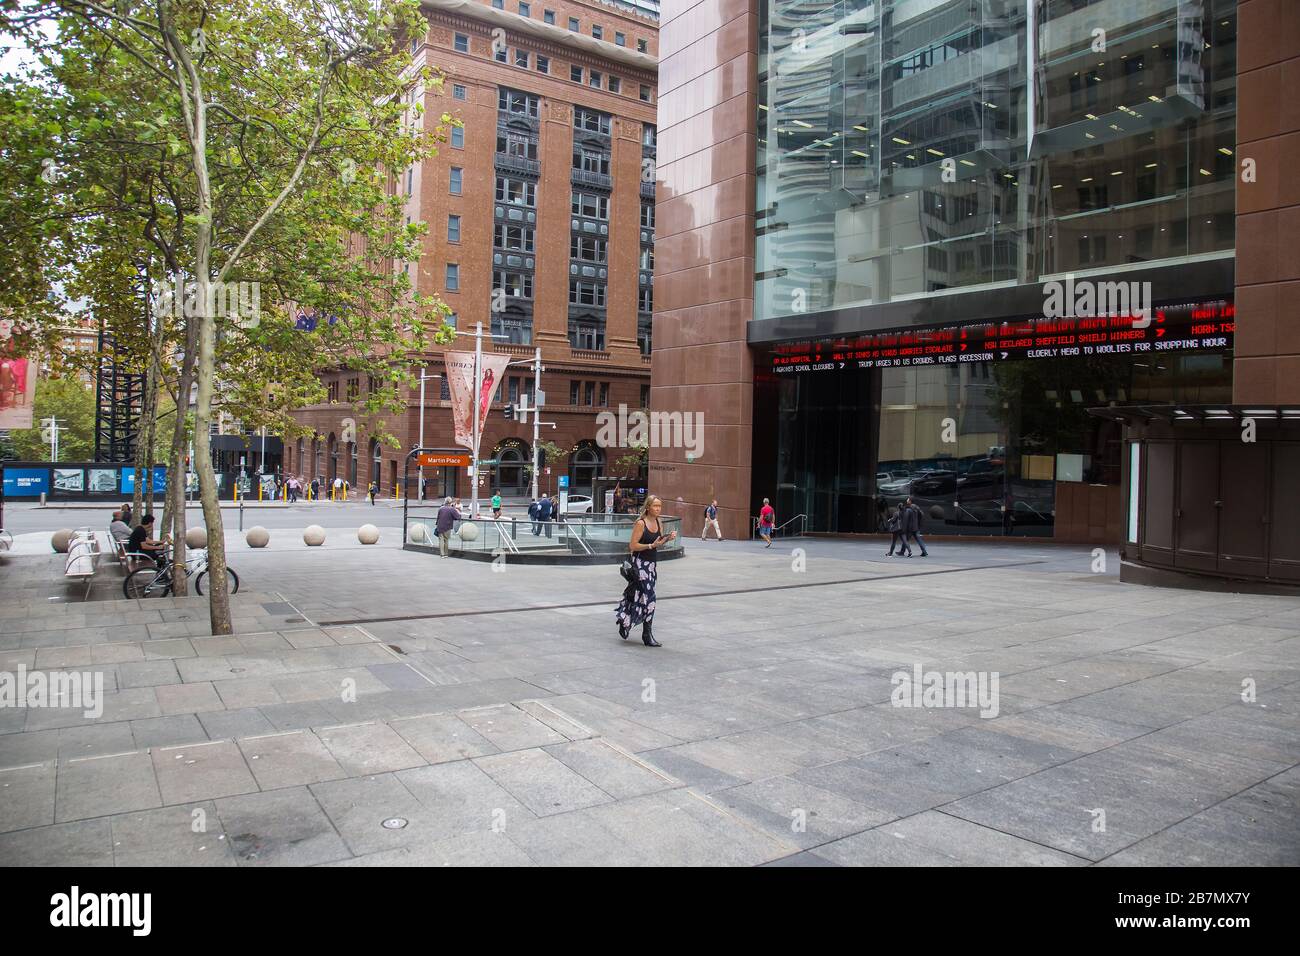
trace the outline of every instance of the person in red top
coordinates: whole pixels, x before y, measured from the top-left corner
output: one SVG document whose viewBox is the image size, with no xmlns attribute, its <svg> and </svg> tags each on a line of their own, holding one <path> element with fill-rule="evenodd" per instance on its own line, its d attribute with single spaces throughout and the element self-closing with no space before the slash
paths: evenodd
<svg viewBox="0 0 1300 956">
<path fill-rule="evenodd" d="M 772 543 L 771 536 L 775 521 L 775 512 L 770 504 L 769 499 L 764 498 L 759 518 L 759 534 L 766 542 L 765 547 L 770 548 Z"/>
</svg>

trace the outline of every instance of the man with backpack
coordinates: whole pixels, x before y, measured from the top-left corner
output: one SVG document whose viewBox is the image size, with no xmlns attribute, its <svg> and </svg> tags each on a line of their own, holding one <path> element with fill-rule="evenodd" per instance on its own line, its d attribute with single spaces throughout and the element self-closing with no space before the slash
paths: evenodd
<svg viewBox="0 0 1300 956">
<path fill-rule="evenodd" d="M 704 521 L 704 525 L 701 536 L 701 541 L 706 540 L 707 534 L 711 527 L 715 532 L 719 543 L 723 540 L 718 519 L 718 513 L 717 500 L 713 499 L 711 503 L 705 510 Z"/>
</svg>

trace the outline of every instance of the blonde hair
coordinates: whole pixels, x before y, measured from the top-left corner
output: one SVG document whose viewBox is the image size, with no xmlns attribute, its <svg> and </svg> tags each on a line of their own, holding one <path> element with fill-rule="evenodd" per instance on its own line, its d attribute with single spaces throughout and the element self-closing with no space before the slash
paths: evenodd
<svg viewBox="0 0 1300 956">
<path fill-rule="evenodd" d="M 662 500 L 659 496 L 649 495 L 646 499 L 637 520 L 644 521 L 648 513 L 654 502 L 660 502 L 662 505 Z"/>
</svg>

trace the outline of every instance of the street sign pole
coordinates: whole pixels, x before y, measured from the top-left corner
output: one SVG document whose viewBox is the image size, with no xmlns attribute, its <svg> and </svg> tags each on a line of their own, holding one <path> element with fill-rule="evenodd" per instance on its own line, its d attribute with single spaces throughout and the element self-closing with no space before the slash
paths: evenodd
<svg viewBox="0 0 1300 956">
<path fill-rule="evenodd" d="M 471 514 L 473 518 L 478 518 L 478 491 L 480 467 L 478 463 L 480 456 L 481 429 L 480 424 L 481 408 L 480 408 L 482 384 L 481 378 L 482 372 L 481 364 L 482 350 L 482 323 L 478 321 L 476 325 L 474 371 L 474 389 L 472 397 L 473 431 L 473 456 Z"/>
<path fill-rule="evenodd" d="M 531 496 L 534 501 L 538 498 L 538 486 L 539 452 L 538 448 L 540 421 L 540 399 L 543 394 L 540 389 L 541 383 L 541 352 L 539 346 L 535 349 L 534 364 L 534 409 L 533 414 L 532 481 Z"/>
</svg>

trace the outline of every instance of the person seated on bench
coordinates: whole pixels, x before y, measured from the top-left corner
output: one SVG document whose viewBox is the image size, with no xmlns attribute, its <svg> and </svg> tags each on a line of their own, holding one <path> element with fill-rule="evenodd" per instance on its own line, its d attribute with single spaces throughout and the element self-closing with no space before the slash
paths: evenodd
<svg viewBox="0 0 1300 956">
<path fill-rule="evenodd" d="M 127 553 L 140 553 L 152 557 L 160 568 L 164 567 L 166 555 L 166 542 L 149 537 L 155 521 L 153 514 L 145 514 L 136 528 L 131 531 L 126 547 Z"/>
<path fill-rule="evenodd" d="M 122 512 L 119 510 L 113 512 L 113 519 L 109 527 L 109 530 L 115 544 L 121 544 L 127 541 L 132 534 L 132 530 L 126 522 L 122 520 Z"/>
</svg>

